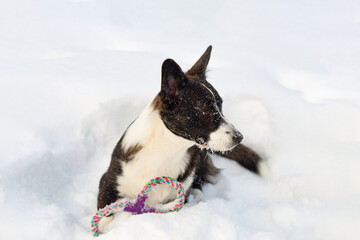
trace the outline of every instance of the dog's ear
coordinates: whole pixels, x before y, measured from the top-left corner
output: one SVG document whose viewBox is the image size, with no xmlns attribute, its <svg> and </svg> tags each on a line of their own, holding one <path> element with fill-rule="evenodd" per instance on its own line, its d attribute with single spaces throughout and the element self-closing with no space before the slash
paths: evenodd
<svg viewBox="0 0 360 240">
<path fill-rule="evenodd" d="M 212 46 L 210 45 L 204 53 L 196 63 L 194 64 L 190 70 L 188 70 L 186 74 L 192 76 L 201 76 L 205 77 L 206 69 L 209 62 L 210 56 L 211 56 Z"/>
<path fill-rule="evenodd" d="M 180 67 L 173 59 L 168 59 L 163 62 L 162 68 L 162 73 L 161 94 L 160 92 L 161 99 L 164 104 L 166 109 L 171 110 L 176 107 L 176 106 L 179 101 L 179 97 L 187 82 L 187 79 Z"/>
</svg>

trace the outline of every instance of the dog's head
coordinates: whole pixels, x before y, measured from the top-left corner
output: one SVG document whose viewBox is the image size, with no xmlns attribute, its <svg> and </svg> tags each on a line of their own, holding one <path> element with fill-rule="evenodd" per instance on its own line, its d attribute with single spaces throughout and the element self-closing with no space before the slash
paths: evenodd
<svg viewBox="0 0 360 240">
<path fill-rule="evenodd" d="M 160 111 L 160 115 L 166 127 L 176 135 L 195 142 L 199 147 L 206 148 L 216 151 L 226 151 L 231 149 L 240 143 L 243 137 L 241 133 L 233 126 L 225 120 L 222 111 L 222 99 L 215 89 L 206 79 L 206 69 L 210 58 L 212 46 L 209 46 L 205 52 L 189 71 L 188 70 L 185 74 L 174 60 L 170 59 L 165 60 L 162 66 L 162 79 L 160 97 L 162 107 Z"/>
</svg>

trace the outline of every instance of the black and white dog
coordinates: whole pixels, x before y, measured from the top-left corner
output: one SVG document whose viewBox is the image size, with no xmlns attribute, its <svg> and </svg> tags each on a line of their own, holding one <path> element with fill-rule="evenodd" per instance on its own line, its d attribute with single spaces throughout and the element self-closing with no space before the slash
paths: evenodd
<svg viewBox="0 0 360 240">
<path fill-rule="evenodd" d="M 102 208 L 107 205 L 123 198 L 136 198 L 144 186 L 150 179 L 161 176 L 169 176 L 181 182 L 188 196 L 191 189 L 201 189 L 204 182 L 210 182 L 210 177 L 218 174 L 219 170 L 214 166 L 210 157 L 208 151 L 236 161 L 244 167 L 255 173 L 259 173 L 262 160 L 254 151 L 240 143 L 243 138 L 242 134 L 224 118 L 222 111 L 222 99 L 212 85 L 206 81 L 206 70 L 210 58 L 212 46 L 211 45 L 189 71 L 184 73 L 175 61 L 168 59 L 164 61 L 162 68 L 161 91 L 126 130 L 114 149 L 110 165 L 106 173 L 102 177 L 100 181 L 97 207 Z M 156 192 L 149 194 L 148 204 L 163 204 L 174 200 L 176 196 L 170 186 L 160 185 Z M 103 218 L 101 226 L 105 226 L 113 217 Z"/>
</svg>

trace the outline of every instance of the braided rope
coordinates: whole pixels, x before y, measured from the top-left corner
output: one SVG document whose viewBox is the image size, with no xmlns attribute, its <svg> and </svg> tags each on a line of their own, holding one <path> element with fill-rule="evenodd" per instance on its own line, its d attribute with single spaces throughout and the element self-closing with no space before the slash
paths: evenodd
<svg viewBox="0 0 360 240">
<path fill-rule="evenodd" d="M 124 211 L 131 212 L 134 214 L 139 214 L 151 212 L 160 213 L 166 213 L 171 212 L 178 211 L 182 208 L 184 204 L 185 198 L 184 190 L 182 186 L 177 180 L 170 177 L 158 177 L 149 181 L 144 187 L 138 196 L 136 203 L 120 201 L 111 204 L 106 206 L 98 211 L 93 218 L 91 222 L 91 229 L 94 235 L 95 236 L 99 236 L 100 232 L 98 226 L 99 223 L 102 218 L 122 210 Z M 166 209 L 154 208 L 145 204 L 146 199 L 147 199 L 151 189 L 163 183 L 166 183 L 172 186 L 176 190 L 177 196 L 177 204 L 170 208 Z"/>
<path fill-rule="evenodd" d="M 124 208 L 125 204 L 125 202 L 116 202 L 106 206 L 98 211 L 93 218 L 91 222 L 91 229 L 94 235 L 95 236 L 99 236 L 100 232 L 98 226 L 99 223 L 102 218 L 108 216 L 113 213 L 120 211 Z"/>
</svg>

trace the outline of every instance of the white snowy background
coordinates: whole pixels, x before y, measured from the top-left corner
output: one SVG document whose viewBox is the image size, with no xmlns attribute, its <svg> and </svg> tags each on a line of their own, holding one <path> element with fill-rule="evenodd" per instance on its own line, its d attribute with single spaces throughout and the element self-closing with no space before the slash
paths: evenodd
<svg viewBox="0 0 360 240">
<path fill-rule="evenodd" d="M 300 1 L 266 0 L 238 1 L 187 1 L 51 0 L 0 0 L 0 239 L 92 239 L 89 223 L 96 210 L 96 198 L 99 178 L 108 166 L 112 150 L 124 130 L 160 89 L 160 71 L 162 62 L 167 58 L 173 58 L 187 71 L 209 45 L 214 45 L 209 67 L 208 79 L 224 98 L 224 113 L 245 136 L 244 143 L 259 151 L 268 161 L 272 176 L 268 179 L 259 178 L 233 163 L 223 159 L 215 158 L 216 166 L 224 169 L 216 184 L 205 186 L 201 202 L 192 201 L 179 212 L 162 215 L 151 214 L 135 216 L 126 219 L 119 216 L 107 234 L 97 239 L 244 239 L 265 240 L 290 239 L 307 240 L 316 239 L 337 240 L 360 239 L 360 2 L 356 0 L 335 1 L 305 0 Z"/>
</svg>

